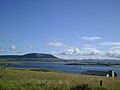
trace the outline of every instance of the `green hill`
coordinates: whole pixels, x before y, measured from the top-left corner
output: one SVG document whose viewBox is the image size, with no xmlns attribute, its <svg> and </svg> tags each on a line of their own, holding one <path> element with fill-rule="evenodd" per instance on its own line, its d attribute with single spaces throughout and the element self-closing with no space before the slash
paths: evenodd
<svg viewBox="0 0 120 90">
<path fill-rule="evenodd" d="M 23 58 L 58 58 L 50 54 L 38 53 L 30 53 L 20 56 Z"/>
<path fill-rule="evenodd" d="M 55 55 L 41 53 L 27 53 L 29 54 L 21 55 L 1 55 L 0 57 L 0 61 L 38 61 L 47 62 L 51 62 L 54 61 L 52 62 L 56 61 L 54 62 L 61 61 L 65 61 L 61 59 L 54 56 Z"/>
</svg>

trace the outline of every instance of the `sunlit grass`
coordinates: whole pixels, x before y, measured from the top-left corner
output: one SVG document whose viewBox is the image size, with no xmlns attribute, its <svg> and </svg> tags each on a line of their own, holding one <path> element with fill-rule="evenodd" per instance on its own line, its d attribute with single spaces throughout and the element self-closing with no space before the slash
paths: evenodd
<svg viewBox="0 0 120 90">
<path fill-rule="evenodd" d="M 35 69 L 31 69 L 9 68 L 0 67 L 0 90 L 70 90 L 76 87 L 82 87 L 82 85 L 88 85 L 90 88 L 90 90 L 119 90 L 120 88 L 120 80 L 119 78 L 101 77 L 95 76 L 91 76 L 76 74 L 69 74 L 61 72 L 53 71 L 49 70 Z M 103 85 L 101 89 L 99 85 L 100 80 L 103 80 Z M 84 89 L 87 90 L 89 89 Z"/>
</svg>

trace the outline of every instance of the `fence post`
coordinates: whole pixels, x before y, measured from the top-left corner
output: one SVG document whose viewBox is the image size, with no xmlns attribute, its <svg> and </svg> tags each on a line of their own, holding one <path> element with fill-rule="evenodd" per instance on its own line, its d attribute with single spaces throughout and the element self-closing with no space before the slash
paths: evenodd
<svg viewBox="0 0 120 90">
<path fill-rule="evenodd" d="M 100 86 L 102 86 L 102 80 L 100 80 Z"/>
</svg>

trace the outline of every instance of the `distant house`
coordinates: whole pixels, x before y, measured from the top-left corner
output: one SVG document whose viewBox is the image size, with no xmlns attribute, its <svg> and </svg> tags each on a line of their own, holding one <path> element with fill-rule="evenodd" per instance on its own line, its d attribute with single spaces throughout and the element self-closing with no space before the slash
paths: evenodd
<svg viewBox="0 0 120 90">
<path fill-rule="evenodd" d="M 84 71 L 80 74 L 89 75 L 101 76 L 112 77 L 117 77 L 117 73 L 113 70 L 103 71 L 89 70 L 86 70 L 88 71 Z"/>
</svg>

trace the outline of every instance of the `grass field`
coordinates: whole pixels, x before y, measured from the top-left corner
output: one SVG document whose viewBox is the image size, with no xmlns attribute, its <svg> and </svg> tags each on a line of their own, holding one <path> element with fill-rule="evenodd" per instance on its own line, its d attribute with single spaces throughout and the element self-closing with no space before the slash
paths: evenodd
<svg viewBox="0 0 120 90">
<path fill-rule="evenodd" d="M 103 77 L 93 76 L 82 75 L 76 74 L 72 74 L 60 72 L 48 70 L 36 69 L 25 69 L 5 67 L 0 67 L 0 90 L 120 90 L 120 79 L 118 78 Z M 102 87 L 100 87 L 100 79 L 101 81 L 102 79 L 103 83 Z"/>
</svg>

